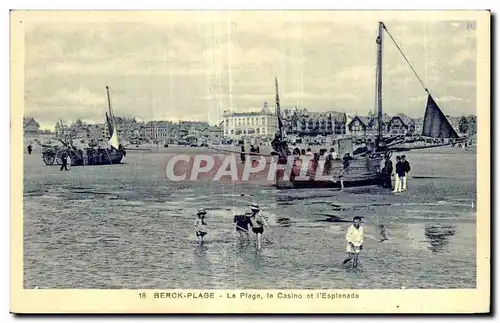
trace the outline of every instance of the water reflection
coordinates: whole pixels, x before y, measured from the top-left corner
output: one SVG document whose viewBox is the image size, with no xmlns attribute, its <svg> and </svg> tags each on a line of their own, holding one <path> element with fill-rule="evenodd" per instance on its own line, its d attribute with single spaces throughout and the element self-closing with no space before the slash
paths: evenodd
<svg viewBox="0 0 500 323">
<path fill-rule="evenodd" d="M 380 226 L 379 224 L 380 235 L 381 237 L 380 242 L 382 242 L 388 240 L 387 236 L 386 235 L 386 229 L 384 225 L 382 223 Z"/>
<path fill-rule="evenodd" d="M 425 225 L 425 235 L 429 244 L 429 250 L 436 252 L 441 252 L 443 248 L 448 242 L 448 238 L 455 235 L 455 225 L 436 225 Z"/>
</svg>

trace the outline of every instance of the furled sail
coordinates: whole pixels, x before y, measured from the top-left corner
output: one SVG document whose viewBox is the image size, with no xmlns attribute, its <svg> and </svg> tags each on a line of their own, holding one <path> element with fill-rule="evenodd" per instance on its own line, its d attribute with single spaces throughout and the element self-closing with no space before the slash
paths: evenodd
<svg viewBox="0 0 500 323">
<path fill-rule="evenodd" d="M 428 97 L 427 106 L 424 118 L 422 133 L 422 136 L 436 138 L 459 138 L 459 136 L 432 97 L 429 95 Z"/>
<path fill-rule="evenodd" d="M 106 118 L 108 129 L 109 136 L 112 136 L 113 134 L 113 130 L 114 130 L 112 121 L 110 117 L 109 117 L 107 113 L 106 114 Z"/>
</svg>

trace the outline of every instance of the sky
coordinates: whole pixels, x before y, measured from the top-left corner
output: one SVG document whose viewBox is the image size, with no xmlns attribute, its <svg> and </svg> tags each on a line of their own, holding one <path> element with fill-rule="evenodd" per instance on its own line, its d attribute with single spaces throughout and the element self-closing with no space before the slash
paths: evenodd
<svg viewBox="0 0 500 323">
<path fill-rule="evenodd" d="M 220 121 L 222 111 L 244 112 L 258 110 L 266 100 L 271 108 L 275 106 L 274 76 L 278 78 L 281 108 L 306 108 L 311 111 L 338 111 L 353 115 L 366 115 L 375 105 L 376 38 L 378 30 L 377 20 L 337 21 L 324 14 L 318 19 L 313 12 L 296 13 L 292 19 L 277 11 L 260 14 L 256 12 L 193 12 L 179 13 L 162 12 L 162 20 L 136 22 L 30 22 L 25 24 L 25 116 L 34 117 L 44 129 L 51 129 L 61 117 L 66 123 L 80 119 L 87 122 L 103 123 L 107 109 L 106 84 L 110 87 L 112 108 L 117 116 L 137 117 L 142 120 L 199 120 L 215 124 Z M 476 114 L 476 32 L 467 26 L 467 21 L 403 21 L 389 20 L 384 23 L 430 91 L 445 114 L 455 116 Z M 413 117 L 423 117 L 427 96 L 413 73 L 389 37 L 385 33 L 383 59 L 383 112 L 390 114 L 404 113 Z"/>
</svg>

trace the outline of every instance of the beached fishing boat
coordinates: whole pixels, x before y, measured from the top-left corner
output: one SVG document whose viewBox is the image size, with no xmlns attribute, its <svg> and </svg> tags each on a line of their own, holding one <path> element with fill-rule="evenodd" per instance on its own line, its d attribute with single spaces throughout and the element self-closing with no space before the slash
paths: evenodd
<svg viewBox="0 0 500 323">
<path fill-rule="evenodd" d="M 378 35 L 376 39 L 377 51 L 376 96 L 378 132 L 373 146 L 368 146 L 364 149 L 357 149 L 353 151 L 353 139 L 346 138 L 337 141 L 336 151 L 338 158 L 333 160 L 327 160 L 322 156 L 316 155 L 309 161 L 305 161 L 307 165 L 302 166 L 302 156 L 293 154 L 283 135 L 283 125 L 280 110 L 278 82 L 276 78 L 276 105 L 277 131 L 272 145 L 274 150 L 273 154 L 278 156 L 278 162 L 282 169 L 278 168 L 276 172 L 276 188 L 314 188 L 341 187 L 341 178 L 345 187 L 356 186 L 377 185 L 385 181 L 390 174 L 383 172 L 382 163 L 386 156 L 390 157 L 393 152 L 438 147 L 451 145 L 468 139 L 459 136 L 441 110 L 427 88 L 390 33 L 383 22 L 379 22 Z M 429 145 L 400 146 L 405 141 L 400 138 L 384 138 L 383 134 L 382 81 L 383 32 L 387 33 L 418 79 L 428 97 L 421 137 L 425 139 L 431 139 L 433 143 Z"/>
<path fill-rule="evenodd" d="M 114 114 L 112 111 L 108 85 L 106 88 L 108 101 L 109 117 L 106 112 L 106 120 L 110 137 L 108 144 L 111 146 L 108 148 L 90 147 L 84 148 L 77 148 L 71 137 L 63 138 L 56 138 L 57 144 L 41 144 L 42 148 L 42 159 L 46 165 L 62 164 L 62 159 L 69 155 L 71 162 L 71 166 L 94 165 L 100 165 L 119 164 L 125 155 L 126 153 L 124 147 L 119 143 L 118 134 L 116 126 Z"/>
</svg>

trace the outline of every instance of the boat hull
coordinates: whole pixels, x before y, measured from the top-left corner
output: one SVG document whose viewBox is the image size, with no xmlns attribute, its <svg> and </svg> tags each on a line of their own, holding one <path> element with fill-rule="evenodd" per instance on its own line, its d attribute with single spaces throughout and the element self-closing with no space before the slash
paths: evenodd
<svg viewBox="0 0 500 323">
<path fill-rule="evenodd" d="M 341 188 L 341 178 L 345 187 L 358 187 L 376 185 L 381 185 L 387 180 L 380 172 L 383 157 L 377 155 L 376 157 L 356 158 L 349 161 L 349 166 L 344 170 L 342 170 L 343 160 L 333 160 L 330 167 L 325 163 L 324 169 L 318 166 L 318 162 L 310 161 L 306 176 L 299 178 L 301 166 L 299 160 L 293 167 L 290 176 L 286 177 L 283 169 L 276 170 L 276 181 L 275 186 L 280 189 L 303 188 Z M 283 161 L 278 163 L 284 164 Z"/>
<path fill-rule="evenodd" d="M 75 156 L 74 155 L 71 162 L 71 166 L 97 166 L 115 164 L 120 164 L 124 156 L 124 150 L 120 149 L 121 150 L 111 149 L 99 149 L 92 152 L 87 152 L 87 154 L 84 158 L 80 158 Z"/>
</svg>

